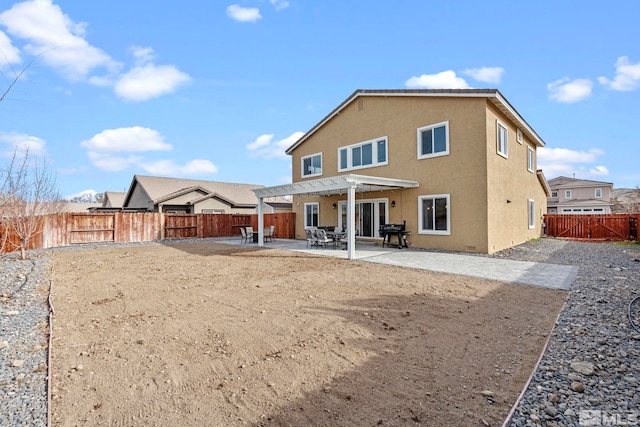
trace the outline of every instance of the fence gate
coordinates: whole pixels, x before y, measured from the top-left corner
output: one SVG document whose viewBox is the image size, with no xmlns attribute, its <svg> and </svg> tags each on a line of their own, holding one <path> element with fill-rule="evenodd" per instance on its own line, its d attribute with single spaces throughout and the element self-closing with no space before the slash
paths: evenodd
<svg viewBox="0 0 640 427">
<path fill-rule="evenodd" d="M 638 240 L 638 217 L 630 217 L 629 220 L 629 239 L 632 240 Z"/>
<path fill-rule="evenodd" d="M 70 244 L 92 243 L 115 242 L 115 216 L 112 214 L 86 214 L 73 214 L 71 219 L 70 238 Z"/>
</svg>

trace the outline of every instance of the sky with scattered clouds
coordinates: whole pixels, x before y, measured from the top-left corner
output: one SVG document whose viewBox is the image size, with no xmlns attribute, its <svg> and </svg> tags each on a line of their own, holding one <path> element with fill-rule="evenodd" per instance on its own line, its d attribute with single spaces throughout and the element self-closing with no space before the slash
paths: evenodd
<svg viewBox="0 0 640 427">
<path fill-rule="evenodd" d="M 538 151 L 538 165 L 549 179 L 561 175 L 612 182 L 617 189 L 640 186 L 640 133 L 635 130 L 640 103 L 640 46 L 637 42 L 640 3 L 634 0 L 616 1 L 587 7 L 579 0 L 524 2 L 490 0 L 478 3 L 455 1 L 437 3 L 414 0 L 399 2 L 244 0 L 230 3 L 194 0 L 176 8 L 174 4 L 122 1 L 30 0 L 0 3 L 0 167 L 17 151 L 44 158 L 54 173 L 64 197 L 86 191 L 126 191 L 134 174 L 165 176 L 268 185 L 291 183 L 291 161 L 285 150 L 357 89 L 450 88 L 497 88 L 547 144 Z"/>
</svg>

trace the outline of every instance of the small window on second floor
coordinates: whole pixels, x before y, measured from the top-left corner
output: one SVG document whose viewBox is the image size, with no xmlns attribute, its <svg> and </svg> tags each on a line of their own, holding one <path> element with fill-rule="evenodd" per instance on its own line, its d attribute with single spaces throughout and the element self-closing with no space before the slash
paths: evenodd
<svg viewBox="0 0 640 427">
<path fill-rule="evenodd" d="M 508 129 L 499 121 L 497 121 L 497 153 L 503 157 L 508 158 Z"/>
<path fill-rule="evenodd" d="M 302 177 L 309 177 L 322 175 L 322 154 L 318 153 L 307 157 L 302 157 Z"/>
<path fill-rule="evenodd" d="M 598 198 L 602 198 L 602 189 L 600 188 L 596 188 L 595 191 L 595 197 Z"/>
<path fill-rule="evenodd" d="M 558 191 L 552 191 L 551 193 L 551 197 L 553 198 L 557 198 L 558 196 Z"/>
<path fill-rule="evenodd" d="M 531 147 L 527 147 L 527 167 L 528 171 L 533 173 L 535 168 L 535 163 L 534 165 L 535 160 L 534 151 Z"/>
<path fill-rule="evenodd" d="M 521 144 L 523 143 L 523 138 L 521 129 L 518 128 L 517 131 L 517 142 Z"/>
<path fill-rule="evenodd" d="M 449 121 L 439 123 L 422 127 L 417 129 L 418 151 L 418 159 L 449 155 Z"/>
<path fill-rule="evenodd" d="M 570 190 L 565 190 L 565 199 L 571 199 L 572 197 L 572 191 Z"/>
</svg>

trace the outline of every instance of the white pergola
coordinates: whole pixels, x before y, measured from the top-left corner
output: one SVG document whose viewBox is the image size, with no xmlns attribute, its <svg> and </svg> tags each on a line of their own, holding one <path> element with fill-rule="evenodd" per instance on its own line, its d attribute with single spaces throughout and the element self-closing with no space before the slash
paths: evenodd
<svg viewBox="0 0 640 427">
<path fill-rule="evenodd" d="M 347 237 L 348 241 L 347 248 L 347 259 L 355 259 L 355 193 L 408 188 L 415 188 L 419 186 L 418 182 L 414 181 L 350 174 L 324 178 L 304 181 L 253 190 L 258 198 L 258 246 L 264 246 L 264 232 L 263 199 L 269 197 L 305 194 L 320 195 L 326 195 L 347 194 Z"/>
</svg>

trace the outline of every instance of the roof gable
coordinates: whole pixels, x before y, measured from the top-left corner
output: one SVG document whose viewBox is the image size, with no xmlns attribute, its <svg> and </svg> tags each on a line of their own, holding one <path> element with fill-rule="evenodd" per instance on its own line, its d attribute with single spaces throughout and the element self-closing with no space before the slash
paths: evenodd
<svg viewBox="0 0 640 427">
<path fill-rule="evenodd" d="M 497 89 L 396 89 L 376 90 L 358 89 L 319 122 L 315 125 L 285 151 L 290 155 L 294 149 L 300 145 L 345 108 L 357 99 L 361 97 L 372 96 L 379 96 L 388 97 L 392 96 L 403 97 L 452 97 L 475 98 L 486 98 L 491 102 L 520 128 L 524 134 L 538 146 L 543 147 L 545 143 L 515 109 Z"/>
<path fill-rule="evenodd" d="M 154 205 L 194 191 L 200 194 L 189 203 L 192 203 L 210 197 L 214 197 L 218 198 L 232 206 L 255 207 L 258 202 L 257 198 L 253 192 L 254 189 L 265 188 L 261 185 L 245 184 L 188 179 L 135 175 L 124 200 L 123 206 L 128 206 L 134 189 L 141 190 L 145 192 Z"/>
</svg>

